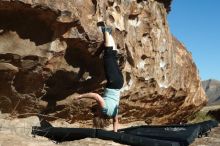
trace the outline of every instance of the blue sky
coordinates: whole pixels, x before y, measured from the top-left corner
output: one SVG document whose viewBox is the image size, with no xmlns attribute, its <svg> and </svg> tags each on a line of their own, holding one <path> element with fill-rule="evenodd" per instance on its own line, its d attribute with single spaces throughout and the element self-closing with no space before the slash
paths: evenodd
<svg viewBox="0 0 220 146">
<path fill-rule="evenodd" d="M 168 15 L 168 22 L 172 33 L 177 39 L 181 41 L 192 54 L 194 61 L 196 64 L 200 74 L 201 79 L 204 80 L 210 79 L 215 79 L 220 80 L 220 0 L 173 0 L 171 11 Z"/>
</svg>

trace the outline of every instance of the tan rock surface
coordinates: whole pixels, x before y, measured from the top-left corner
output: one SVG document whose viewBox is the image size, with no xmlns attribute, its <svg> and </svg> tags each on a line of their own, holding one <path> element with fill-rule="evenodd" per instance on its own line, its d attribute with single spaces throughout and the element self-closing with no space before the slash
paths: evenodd
<svg viewBox="0 0 220 146">
<path fill-rule="evenodd" d="M 202 107 L 206 101 L 206 97 L 201 85 L 200 80 L 196 66 L 193 61 L 191 55 L 181 43 L 171 35 L 166 18 L 169 10 L 169 0 L 150 0 L 146 1 L 126 0 L 73 0 L 69 1 L 63 0 L 20 0 L 16 1 L 6 0 L 1 0 L 0 5 L 0 84 L 0 110 L 4 113 L 9 113 L 13 116 L 22 117 L 34 115 L 40 112 L 44 114 L 50 115 L 51 119 L 62 118 L 71 123 L 77 122 L 81 122 L 85 125 L 91 125 L 91 120 L 92 116 L 90 109 L 94 102 L 89 100 L 75 101 L 74 96 L 81 93 L 92 91 L 102 93 L 104 88 L 105 80 L 103 71 L 102 60 L 98 53 L 102 45 L 103 37 L 99 27 L 102 21 L 106 21 L 113 29 L 113 35 L 116 40 L 117 46 L 121 54 L 119 61 L 124 76 L 125 82 L 122 92 L 120 107 L 120 123 L 128 123 L 134 121 L 144 120 L 148 123 L 162 124 L 186 122 L 187 117 Z M 1 67 L 2 63 L 7 64 L 7 70 Z"/>
<path fill-rule="evenodd" d="M 8 119 L 7 120 L 8 116 L 4 116 L 5 117 L 0 117 L 0 145 L 3 146 L 15 146 L 19 145 L 24 146 L 56 146 L 58 145 L 54 142 L 46 138 L 38 136 L 33 137 L 33 135 L 31 135 L 31 130 L 32 126 L 39 126 L 40 124 L 39 120 L 38 118 L 34 116 L 26 118 L 16 119 Z M 123 146 L 123 144 L 121 144 L 108 140 L 103 140 L 95 138 L 86 138 L 84 139 L 68 142 L 59 143 L 60 146 L 77 146 L 81 145 L 86 146 L 100 146 L 104 145 L 109 146 Z M 54 126 L 63 127 L 79 127 L 79 124 L 70 124 L 63 122 L 65 121 L 55 120 L 57 121 L 50 123 Z M 135 124 L 130 124 L 130 126 L 134 125 L 138 125 L 134 123 Z M 124 127 L 128 126 L 129 125 L 124 125 Z M 1 116 L 3 116 L 4 115 L 0 115 Z"/>
</svg>

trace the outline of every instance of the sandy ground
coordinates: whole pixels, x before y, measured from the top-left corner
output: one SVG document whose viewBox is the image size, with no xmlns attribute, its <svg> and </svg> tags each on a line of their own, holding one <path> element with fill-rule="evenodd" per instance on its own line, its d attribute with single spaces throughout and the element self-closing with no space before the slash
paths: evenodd
<svg viewBox="0 0 220 146">
<path fill-rule="evenodd" d="M 213 128 L 209 134 L 208 136 L 203 136 L 205 137 L 195 139 L 195 141 L 189 146 L 220 146 L 220 124 L 219 127 Z"/>
<path fill-rule="evenodd" d="M 34 137 L 31 134 L 31 127 L 34 126 L 39 126 L 39 119 L 36 117 L 31 117 L 23 119 L 6 119 L 1 117 L 0 120 L 0 146 L 19 146 L 17 145 L 24 146 L 77 146 L 81 145 L 86 146 L 121 146 L 123 145 L 112 141 L 103 140 L 95 138 L 87 138 L 80 140 L 68 142 L 59 143 L 57 144 L 54 142 L 46 138 L 38 136 Z M 207 137 L 198 138 L 189 146 L 220 146 L 220 124 L 219 127 L 213 129 Z M 75 127 L 80 126 L 77 124 L 73 124 L 71 125 L 67 123 L 61 121 L 57 121 L 51 124 L 54 126 L 71 127 Z M 144 124 L 144 122 L 136 122 L 134 123 L 127 124 L 125 125 L 121 125 L 121 128 L 133 126 L 140 125 Z M 112 127 L 108 127 L 109 130 Z"/>
<path fill-rule="evenodd" d="M 32 126 L 40 126 L 39 119 L 36 117 L 32 117 L 21 119 L 8 119 L 4 117 L 0 117 L 0 146 L 51 146 L 77 146 L 81 145 L 86 146 L 104 146 L 102 145 L 109 146 L 121 146 L 123 145 L 112 141 L 98 139 L 96 138 L 85 138 L 85 139 L 68 142 L 58 143 L 58 144 L 46 138 L 38 136 L 35 136 L 35 137 L 31 134 Z M 57 121 L 51 124 L 54 126 L 59 127 L 79 127 L 79 124 L 69 124 L 63 121 Z M 135 123 L 135 125 L 139 125 L 144 123 L 137 122 L 139 123 Z M 128 127 L 130 124 L 126 125 L 122 125 L 122 127 Z M 108 127 L 109 130 L 112 127 Z"/>
</svg>

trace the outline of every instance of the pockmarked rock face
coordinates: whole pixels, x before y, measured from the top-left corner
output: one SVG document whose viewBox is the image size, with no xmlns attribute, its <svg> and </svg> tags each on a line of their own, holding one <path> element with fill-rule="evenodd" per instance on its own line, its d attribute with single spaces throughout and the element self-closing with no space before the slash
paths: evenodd
<svg viewBox="0 0 220 146">
<path fill-rule="evenodd" d="M 105 22 L 112 27 L 115 40 L 120 53 L 119 58 L 119 63 L 122 70 L 125 82 L 122 91 L 119 112 L 120 118 L 120 122 L 125 123 L 133 121 L 143 120 L 148 123 L 161 124 L 186 122 L 188 116 L 197 111 L 206 103 L 206 97 L 201 85 L 200 80 L 196 66 L 193 61 L 191 55 L 186 49 L 171 33 L 166 19 L 169 9 L 171 1 L 167 0 L 76 0 L 67 1 L 63 0 L 58 1 L 44 0 L 19 0 L 17 1 L 5 0 L 0 2 L 0 97 L 0 110 L 4 113 L 9 113 L 13 116 L 22 117 L 30 116 L 38 113 L 44 114 L 51 119 L 62 118 L 69 122 L 79 121 L 88 126 L 92 118 L 91 107 L 96 103 L 91 100 L 76 100 L 75 95 L 91 91 L 102 94 L 106 83 L 103 68 L 102 56 L 103 36 L 100 30 L 100 26 Z"/>
</svg>

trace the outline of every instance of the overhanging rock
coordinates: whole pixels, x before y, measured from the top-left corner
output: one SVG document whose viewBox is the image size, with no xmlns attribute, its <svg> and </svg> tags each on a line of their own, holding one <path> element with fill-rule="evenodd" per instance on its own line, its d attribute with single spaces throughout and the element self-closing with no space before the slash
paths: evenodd
<svg viewBox="0 0 220 146">
<path fill-rule="evenodd" d="M 122 92 L 120 107 L 121 122 L 126 123 L 139 120 L 144 120 L 148 123 L 175 123 L 186 122 L 188 116 L 197 111 L 206 103 L 206 96 L 201 86 L 199 76 L 191 55 L 186 49 L 170 32 L 166 18 L 169 5 L 168 1 L 145 0 L 141 1 L 131 0 L 93 0 L 57 1 L 38 0 L 32 1 L 26 0 L 12 1 L 8 0 L 0 2 L 0 81 L 0 108 L 2 112 L 7 112 L 19 117 L 29 116 L 32 113 L 40 113 L 49 114 L 52 119 L 63 118 L 70 122 L 91 120 L 92 116 L 90 109 L 95 103 L 90 100 L 85 100 L 78 102 L 73 100 L 75 94 L 93 91 L 101 94 L 103 92 L 105 81 L 101 56 L 98 52 L 102 48 L 103 37 L 100 31 L 99 24 L 104 21 L 113 28 L 113 35 L 120 53 L 119 63 L 122 70 L 125 82 Z M 87 121 L 87 125 L 91 124 Z"/>
</svg>

